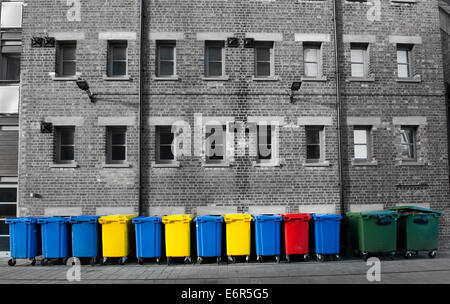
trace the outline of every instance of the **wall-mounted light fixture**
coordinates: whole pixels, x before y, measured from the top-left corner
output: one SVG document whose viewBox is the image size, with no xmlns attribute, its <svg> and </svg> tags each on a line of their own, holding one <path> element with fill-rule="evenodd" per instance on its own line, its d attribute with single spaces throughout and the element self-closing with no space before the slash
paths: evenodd
<svg viewBox="0 0 450 304">
<path fill-rule="evenodd" d="M 293 103 L 294 101 L 294 92 L 297 91 L 301 88 L 302 83 L 301 81 L 299 82 L 294 82 L 292 83 L 289 96 L 290 96 L 290 102 Z"/>
<path fill-rule="evenodd" d="M 79 78 L 76 82 L 76 83 L 79 88 L 87 93 L 89 98 L 92 103 L 95 102 L 95 98 L 96 94 L 92 93 L 88 84 L 86 80 L 80 79 Z"/>
</svg>

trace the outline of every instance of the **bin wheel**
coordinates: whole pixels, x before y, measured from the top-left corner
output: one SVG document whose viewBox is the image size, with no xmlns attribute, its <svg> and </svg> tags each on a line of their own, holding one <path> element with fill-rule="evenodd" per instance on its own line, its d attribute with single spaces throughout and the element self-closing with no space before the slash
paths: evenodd
<svg viewBox="0 0 450 304">
<path fill-rule="evenodd" d="M 192 259 L 189 255 L 188 257 L 185 257 L 184 262 L 187 264 L 192 264 Z"/>
<path fill-rule="evenodd" d="M 367 261 L 369 257 L 368 253 L 362 253 L 361 256 L 364 261 L 367 262 Z"/>
<path fill-rule="evenodd" d="M 325 258 L 325 256 L 321 254 L 318 254 L 316 255 L 317 261 L 322 262 L 324 262 Z"/>
<path fill-rule="evenodd" d="M 250 257 L 248 254 L 245 259 L 248 264 L 250 261 Z M 261 263 L 262 261 L 262 256 L 261 258 Z"/>
<path fill-rule="evenodd" d="M 203 260 L 202 257 L 198 257 L 197 260 L 197 262 L 198 264 L 202 264 Z"/>
<path fill-rule="evenodd" d="M 220 265 L 221 263 L 221 257 L 217 257 L 217 264 Z"/>
<path fill-rule="evenodd" d="M 46 258 L 45 258 L 41 260 L 41 265 L 44 266 L 48 264 L 49 260 Z"/>
<path fill-rule="evenodd" d="M 171 257 L 167 257 L 167 265 L 170 265 L 171 263 Z"/>
<path fill-rule="evenodd" d="M 431 258 L 435 258 L 437 254 L 437 251 L 433 250 L 434 251 L 430 251 L 428 254 L 429 257 Z"/>
<path fill-rule="evenodd" d="M 419 251 L 414 251 L 413 255 L 414 253 L 414 256 L 417 256 L 419 253 Z"/>
<path fill-rule="evenodd" d="M 291 258 L 290 255 L 286 255 L 286 259 L 289 264 L 291 262 Z"/>
<path fill-rule="evenodd" d="M 143 265 L 144 263 L 144 259 L 142 257 L 138 257 L 137 260 L 137 261 L 139 265 Z"/>
<path fill-rule="evenodd" d="M 35 266 L 36 264 L 36 260 L 34 257 L 31 261 L 31 266 Z"/>
<path fill-rule="evenodd" d="M 68 258 L 63 258 L 62 261 L 63 265 L 66 265 L 68 260 Z M 74 266 L 74 261 L 73 264 Z"/>
<path fill-rule="evenodd" d="M 259 256 L 258 254 L 257 258 L 257 262 L 262 263 L 263 261 L 263 260 L 262 256 Z"/>
<path fill-rule="evenodd" d="M 101 265 L 106 265 L 107 261 L 107 257 L 103 257 L 100 262 Z"/>
<path fill-rule="evenodd" d="M 333 254 L 333 261 L 335 261 L 339 260 L 340 257 L 339 254 L 335 254 L 334 256 Z"/>
<path fill-rule="evenodd" d="M 122 265 L 126 264 L 128 259 L 127 257 L 121 257 L 119 260 L 119 264 Z"/>
<path fill-rule="evenodd" d="M 310 260 L 310 258 L 308 254 L 304 254 L 303 258 L 305 262 L 311 261 Z"/>
<path fill-rule="evenodd" d="M 412 257 L 413 256 L 413 252 L 412 252 L 409 251 L 405 253 L 405 258 L 408 259 Z"/>
<path fill-rule="evenodd" d="M 15 259 L 12 259 L 8 260 L 8 265 L 11 266 L 15 266 L 16 264 L 16 260 Z"/>
<path fill-rule="evenodd" d="M 391 253 L 391 257 L 390 255 L 391 260 L 394 260 L 395 258 L 396 252 L 394 251 L 392 252 Z"/>
<path fill-rule="evenodd" d="M 92 266 L 96 266 L 95 265 L 97 262 L 97 258 L 96 257 L 92 257 L 90 261 L 90 265 Z"/>
<path fill-rule="evenodd" d="M 278 255 L 276 255 L 276 263 L 279 264 L 280 262 L 280 256 Z"/>
<path fill-rule="evenodd" d="M 235 257 L 233 256 L 228 256 L 228 262 L 233 263 L 235 263 Z"/>
<path fill-rule="evenodd" d="M 158 257 L 156 258 L 156 262 L 159 266 L 161 262 L 160 260 L 160 257 Z"/>
</svg>

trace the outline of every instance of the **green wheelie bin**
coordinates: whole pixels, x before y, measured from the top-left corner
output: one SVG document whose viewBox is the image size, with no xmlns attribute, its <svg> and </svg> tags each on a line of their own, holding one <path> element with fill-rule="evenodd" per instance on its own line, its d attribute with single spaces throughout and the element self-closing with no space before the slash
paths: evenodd
<svg viewBox="0 0 450 304">
<path fill-rule="evenodd" d="M 349 220 L 351 240 L 353 249 L 355 254 L 359 254 L 364 260 L 368 259 L 369 255 L 384 254 L 389 253 L 392 259 L 396 255 L 397 237 L 397 221 L 398 215 L 393 211 L 369 211 L 367 212 L 350 212 L 346 213 Z"/>
<path fill-rule="evenodd" d="M 439 219 L 443 212 L 436 211 L 414 206 L 401 206 L 388 209 L 397 213 L 399 217 L 397 223 L 398 228 L 397 243 L 397 250 L 405 255 L 406 259 L 416 255 L 421 251 L 427 251 L 430 258 L 434 258 L 437 253 L 439 242 Z"/>
</svg>

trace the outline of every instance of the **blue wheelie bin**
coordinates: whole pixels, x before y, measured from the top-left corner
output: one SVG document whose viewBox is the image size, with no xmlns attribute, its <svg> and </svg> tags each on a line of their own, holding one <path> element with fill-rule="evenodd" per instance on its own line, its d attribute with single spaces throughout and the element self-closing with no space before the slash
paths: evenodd
<svg viewBox="0 0 450 304">
<path fill-rule="evenodd" d="M 264 256 L 275 256 L 278 264 L 280 261 L 280 251 L 281 247 L 280 242 L 281 235 L 280 234 L 280 229 L 283 218 L 281 215 L 258 215 L 253 218 L 253 220 L 255 223 L 255 239 L 256 247 L 257 261 L 261 263 Z"/>
<path fill-rule="evenodd" d="M 6 224 L 9 224 L 10 236 L 10 244 L 11 258 L 8 262 L 8 266 L 14 266 L 16 263 L 16 259 L 31 259 L 31 265 L 35 265 L 36 261 L 35 257 L 41 255 L 41 228 L 38 224 L 36 218 L 32 217 L 22 217 L 20 218 L 10 218 L 6 219 Z"/>
<path fill-rule="evenodd" d="M 161 252 L 162 232 L 161 227 L 162 219 L 159 217 L 144 217 L 140 216 L 132 219 L 132 221 L 135 225 L 136 249 L 136 254 L 139 264 L 143 265 L 145 258 L 156 258 L 156 262 L 160 265 Z"/>
<path fill-rule="evenodd" d="M 207 215 L 205 216 L 200 216 L 195 218 L 194 221 L 196 224 L 197 250 L 197 261 L 199 264 L 203 262 L 203 258 L 207 258 L 216 257 L 217 263 L 220 264 L 221 262 L 221 253 L 222 231 L 222 224 L 224 220 L 222 216 L 215 216 Z"/>
<path fill-rule="evenodd" d="M 333 214 L 311 214 L 313 220 L 311 224 L 315 227 L 312 230 L 314 234 L 314 250 L 318 261 L 324 261 L 326 256 L 331 256 L 335 260 L 339 258 L 340 246 L 340 222 L 342 218 L 341 216 Z"/>
<path fill-rule="evenodd" d="M 68 218 L 64 217 L 45 217 L 41 218 L 38 218 L 38 224 L 41 224 L 42 238 L 42 254 L 43 258 L 41 261 L 41 265 L 44 265 L 48 264 L 49 259 L 62 259 L 64 264 L 66 264 L 68 258 L 71 254 L 70 230 L 70 226 L 68 222 Z"/>
<path fill-rule="evenodd" d="M 101 246 L 99 241 L 101 237 L 100 236 L 100 226 L 98 222 L 99 216 L 75 216 L 69 218 L 68 221 L 71 225 L 72 243 L 72 256 L 78 258 L 90 258 L 91 265 L 95 265 L 99 256 L 101 256 L 100 251 Z"/>
</svg>

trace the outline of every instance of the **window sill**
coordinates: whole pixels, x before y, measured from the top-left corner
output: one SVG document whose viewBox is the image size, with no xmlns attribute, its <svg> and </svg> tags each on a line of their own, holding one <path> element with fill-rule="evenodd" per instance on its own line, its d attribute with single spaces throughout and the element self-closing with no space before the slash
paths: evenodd
<svg viewBox="0 0 450 304">
<path fill-rule="evenodd" d="M 79 79 L 82 75 L 81 73 L 77 73 L 73 76 L 62 77 L 56 76 L 56 73 L 52 72 L 50 72 L 49 75 L 53 81 L 74 81 L 79 80 Z"/>
<path fill-rule="evenodd" d="M 375 77 L 348 77 L 347 80 L 349 82 L 375 82 Z"/>
<path fill-rule="evenodd" d="M 166 164 L 153 162 L 151 164 L 152 169 L 153 168 L 177 168 L 181 167 L 180 163 L 177 161 L 172 162 L 174 163 L 164 163 Z"/>
<path fill-rule="evenodd" d="M 302 76 L 301 79 L 302 82 L 324 82 L 328 81 L 328 80 L 326 76 L 316 77 L 312 77 Z"/>
<path fill-rule="evenodd" d="M 178 75 L 174 75 L 176 76 L 160 77 L 156 77 L 156 76 L 152 78 L 155 81 L 178 81 L 180 79 Z"/>
<path fill-rule="evenodd" d="M 20 80 L 0 80 L 0 85 L 13 85 L 17 84 L 18 85 L 20 84 Z"/>
<path fill-rule="evenodd" d="M 352 160 L 352 166 L 361 166 L 359 167 L 368 166 L 377 166 L 378 164 L 379 163 L 375 160 L 369 161 L 358 161 Z"/>
<path fill-rule="evenodd" d="M 303 163 L 303 166 L 306 167 L 329 167 L 330 165 L 329 161 L 322 161 L 324 162 L 311 163 L 313 162 L 309 163 Z"/>
<path fill-rule="evenodd" d="M 419 75 L 417 75 L 412 78 L 397 78 L 396 81 L 400 83 L 420 83 L 421 81 L 421 76 Z"/>
<path fill-rule="evenodd" d="M 231 164 L 228 162 L 224 162 L 226 163 L 202 163 L 202 167 L 209 168 L 227 168 L 231 167 Z"/>
<path fill-rule="evenodd" d="M 278 81 L 280 80 L 279 76 L 262 77 L 260 77 L 252 76 L 252 81 Z"/>
<path fill-rule="evenodd" d="M 281 167 L 281 165 L 279 161 L 265 162 L 253 161 L 252 165 L 255 167 Z"/>
<path fill-rule="evenodd" d="M 229 80 L 229 76 L 227 74 L 226 76 L 212 77 L 202 77 L 202 80 L 205 81 L 227 81 Z"/>
<path fill-rule="evenodd" d="M 425 166 L 425 163 L 422 161 L 413 161 L 401 160 L 396 163 L 397 166 Z"/>
<path fill-rule="evenodd" d="M 78 168 L 78 163 L 76 162 L 68 164 L 60 164 L 54 163 L 50 164 L 50 167 L 53 168 Z"/>
<path fill-rule="evenodd" d="M 120 164 L 103 164 L 103 168 L 129 168 L 132 166 L 127 162 Z"/>
<path fill-rule="evenodd" d="M 123 76 L 116 76 L 116 77 L 104 75 L 103 78 L 104 81 L 128 81 L 132 80 L 131 76 L 127 75 Z"/>
</svg>

